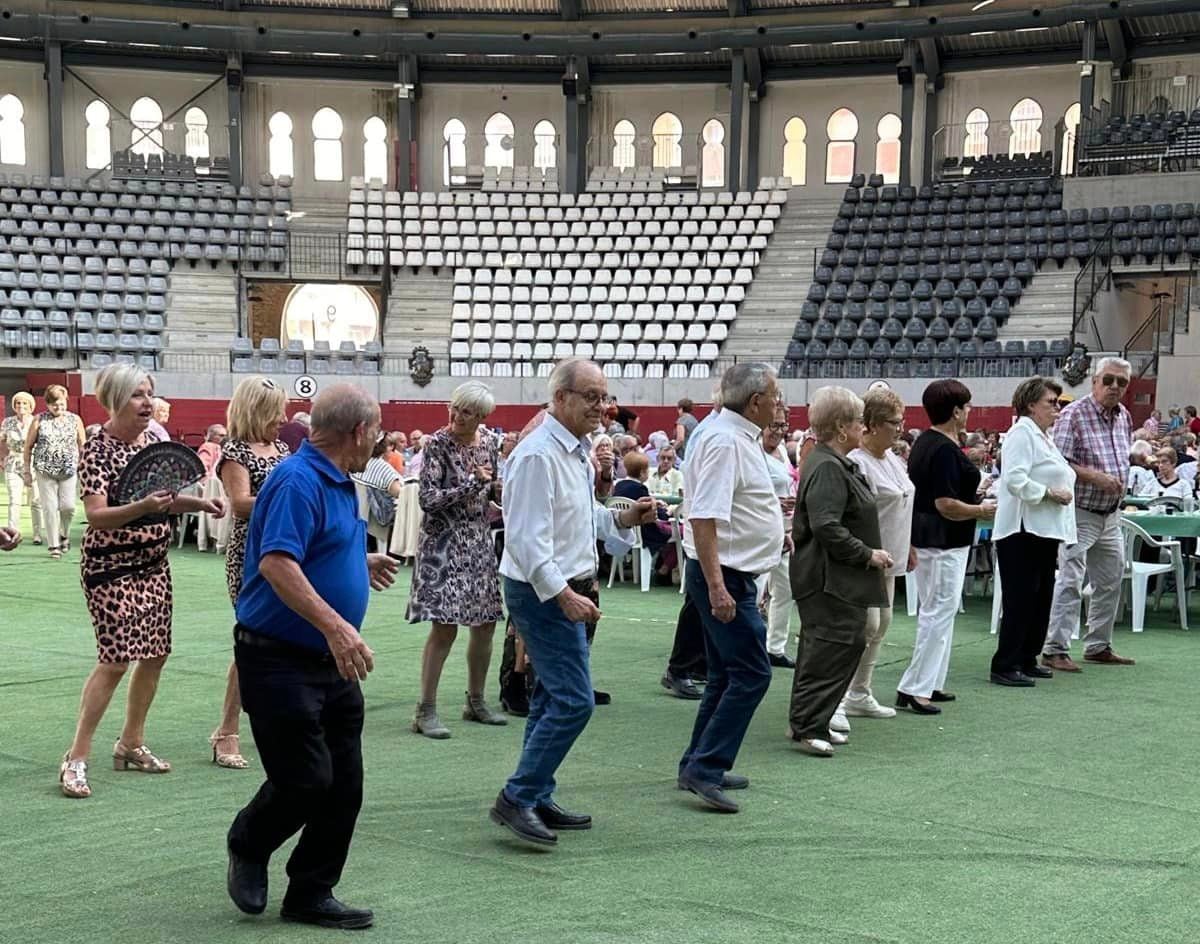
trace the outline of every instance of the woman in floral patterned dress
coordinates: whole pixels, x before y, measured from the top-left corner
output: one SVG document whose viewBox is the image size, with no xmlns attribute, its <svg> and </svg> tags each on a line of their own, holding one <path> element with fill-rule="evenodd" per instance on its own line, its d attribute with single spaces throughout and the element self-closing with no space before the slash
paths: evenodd
<svg viewBox="0 0 1200 944">
<path fill-rule="evenodd" d="M 447 738 L 451 734 L 437 716 L 436 701 L 441 672 L 461 624 L 471 628 L 467 652 L 468 684 L 463 719 L 490 725 L 507 724 L 505 716 L 492 710 L 483 699 L 495 624 L 502 614 L 497 562 L 488 521 L 489 501 L 493 495 L 498 453 L 498 441 L 480 425 L 496 406 L 491 391 L 479 382 L 469 382 L 457 387 L 451 398 L 448 426 L 425 438 L 418 499 L 424 512 L 409 606 L 410 621 L 434 623 L 422 654 L 421 695 L 412 727 L 414 731 L 432 738 Z"/>
</svg>

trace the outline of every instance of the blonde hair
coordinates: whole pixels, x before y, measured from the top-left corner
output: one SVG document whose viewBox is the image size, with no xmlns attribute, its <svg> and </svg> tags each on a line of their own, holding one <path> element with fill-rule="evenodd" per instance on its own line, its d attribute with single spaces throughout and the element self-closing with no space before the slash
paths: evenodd
<svg viewBox="0 0 1200 944">
<path fill-rule="evenodd" d="M 812 433 L 819 442 L 825 443 L 837 436 L 839 424 L 850 424 L 862 415 L 864 408 L 863 400 L 847 388 L 839 386 L 826 386 L 818 389 L 811 399 L 809 407 L 809 421 Z"/>
<path fill-rule="evenodd" d="M 68 396 L 68 392 L 66 388 L 59 384 L 51 384 L 45 389 L 44 398 L 48 404 L 54 402 L 65 401 Z"/>
<path fill-rule="evenodd" d="M 32 394 L 24 390 L 13 395 L 11 399 L 11 403 L 14 408 L 20 403 L 24 403 L 30 408 L 31 412 L 36 409 L 36 401 Z"/>
<path fill-rule="evenodd" d="M 283 414 L 286 403 L 285 391 L 272 380 L 258 376 L 244 378 L 237 386 L 227 408 L 227 434 L 232 439 L 248 442 L 272 442 L 275 438 L 279 419 Z"/>
<path fill-rule="evenodd" d="M 135 364 L 113 364 L 101 370 L 96 379 L 95 394 L 97 400 L 110 416 L 115 416 L 129 401 L 139 386 L 144 382 L 149 381 L 152 392 L 154 387 L 154 377 Z"/>
<path fill-rule="evenodd" d="M 879 387 L 872 387 L 866 394 L 863 400 L 863 422 L 866 429 L 873 429 L 889 419 L 892 414 L 899 413 L 903 418 L 904 410 L 904 404 L 901 398 L 887 386 Z"/>
</svg>

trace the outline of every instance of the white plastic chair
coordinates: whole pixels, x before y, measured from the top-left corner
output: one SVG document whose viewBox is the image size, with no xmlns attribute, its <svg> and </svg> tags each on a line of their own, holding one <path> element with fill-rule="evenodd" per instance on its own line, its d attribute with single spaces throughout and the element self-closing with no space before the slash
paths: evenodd
<svg viewBox="0 0 1200 944">
<path fill-rule="evenodd" d="M 1125 569 L 1123 578 L 1130 581 L 1132 589 L 1132 630 L 1136 633 L 1143 632 L 1149 576 L 1173 573 L 1176 581 L 1176 595 L 1181 627 L 1187 630 L 1186 579 L 1180 541 L 1155 538 L 1134 521 L 1123 517 L 1119 523 L 1125 538 Z M 1140 538 L 1146 546 L 1169 553 L 1170 562 L 1144 562 L 1134 559 L 1135 540 Z M 1161 581 L 1155 603 L 1161 596 Z M 1123 616 L 1124 602 L 1123 598 L 1121 608 Z"/>
<path fill-rule="evenodd" d="M 633 579 L 640 582 L 642 592 L 649 592 L 652 567 L 652 556 L 650 550 L 642 542 L 641 525 L 633 529 L 635 540 L 628 553 L 633 557 Z M 613 555 L 607 588 L 612 588 L 614 580 L 619 572 L 621 581 L 624 582 L 624 565 L 625 555 Z M 629 499 L 615 497 L 609 499 L 606 504 L 608 508 L 620 512 L 635 507 L 635 502 Z"/>
</svg>

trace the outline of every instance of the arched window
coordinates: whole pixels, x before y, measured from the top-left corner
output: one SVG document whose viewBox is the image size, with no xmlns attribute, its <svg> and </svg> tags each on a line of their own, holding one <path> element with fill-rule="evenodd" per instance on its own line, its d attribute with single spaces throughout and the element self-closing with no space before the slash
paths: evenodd
<svg viewBox="0 0 1200 944">
<path fill-rule="evenodd" d="M 11 94 L 7 94 L 0 98 L 0 163 L 23 166 L 26 162 L 25 131 L 23 120 L 23 105 L 19 98 Z"/>
<path fill-rule="evenodd" d="M 315 114 L 312 120 L 312 131 L 314 138 L 314 179 L 318 181 L 343 181 L 343 165 L 342 144 L 343 122 L 338 112 L 328 107 L 322 107 Z"/>
<path fill-rule="evenodd" d="M 791 180 L 793 186 L 802 186 L 806 184 L 807 144 L 806 143 L 807 127 L 803 119 L 794 115 L 786 123 L 784 129 L 783 174 Z"/>
<path fill-rule="evenodd" d="M 986 111 L 981 108 L 976 107 L 968 113 L 965 124 L 965 135 L 963 145 L 963 156 L 978 158 L 989 153 L 988 132 L 990 120 Z"/>
<path fill-rule="evenodd" d="M 886 184 L 899 183 L 901 156 L 901 145 L 900 138 L 902 127 L 900 118 L 891 112 L 881 118 L 877 126 L 877 140 L 875 160 L 876 173 L 881 174 Z"/>
<path fill-rule="evenodd" d="M 377 179 L 386 185 L 388 181 L 388 164 L 387 126 L 383 119 L 377 116 L 371 116 L 363 125 L 364 143 L 364 177 L 368 180 Z"/>
<path fill-rule="evenodd" d="M 1041 151 L 1041 127 L 1043 116 L 1042 107 L 1031 98 L 1024 98 L 1015 104 L 1009 116 L 1010 127 L 1009 148 L 1009 157 L 1019 154 L 1025 155 Z"/>
<path fill-rule="evenodd" d="M 656 168 L 673 168 L 682 166 L 682 153 L 680 143 L 682 135 L 682 124 L 677 116 L 669 112 L 664 112 L 655 119 L 652 128 L 653 145 L 652 166 Z"/>
<path fill-rule="evenodd" d="M 104 102 L 98 99 L 89 103 L 85 110 L 85 164 L 88 169 L 100 169 L 108 166 L 112 156 L 110 121 L 110 110 Z"/>
<path fill-rule="evenodd" d="M 488 119 L 484 127 L 485 144 L 484 149 L 484 163 L 486 167 L 509 168 L 514 167 L 514 139 L 515 129 L 512 121 L 505 113 L 497 112 Z"/>
<path fill-rule="evenodd" d="M 466 177 L 462 174 L 451 173 L 454 170 L 464 170 L 467 162 L 466 143 L 466 129 L 464 124 L 459 118 L 450 118 L 443 127 L 443 184 L 446 186 L 466 184 Z"/>
<path fill-rule="evenodd" d="M 721 121 L 715 118 L 709 120 L 702 128 L 701 187 L 722 187 L 725 183 L 725 151 L 724 144 L 725 130 Z"/>
<path fill-rule="evenodd" d="M 1078 102 L 1069 106 L 1064 114 L 1063 123 L 1064 127 L 1060 165 L 1060 174 L 1065 176 L 1073 174 L 1074 168 L 1076 142 L 1081 116 L 1081 108 Z"/>
<path fill-rule="evenodd" d="M 186 127 L 185 154 L 196 159 L 210 157 L 207 114 L 200 108 L 194 106 L 186 110 L 184 122 Z"/>
<path fill-rule="evenodd" d="M 858 120 L 854 112 L 844 107 L 833 112 L 827 122 L 827 138 L 826 183 L 848 183 L 854 175 L 856 145 L 855 141 L 858 131 Z"/>
<path fill-rule="evenodd" d="M 293 123 L 289 115 L 283 112 L 275 112 L 268 121 L 268 130 L 270 135 L 268 147 L 268 161 L 269 171 L 274 177 L 287 176 L 294 176 L 294 157 L 292 137 Z"/>
<path fill-rule="evenodd" d="M 282 341 L 285 345 L 289 340 L 301 340 L 307 349 L 313 349 L 315 341 L 327 341 L 335 351 L 343 341 L 352 341 L 358 348 L 378 338 L 378 311 L 370 295 L 360 286 L 348 284 L 308 283 L 295 286 L 285 302 L 282 323 Z"/>
<path fill-rule="evenodd" d="M 143 97 L 135 101 L 130 110 L 130 119 L 132 124 L 130 152 L 146 156 L 163 154 L 163 133 L 162 129 L 163 115 L 162 109 L 153 98 Z"/>
<path fill-rule="evenodd" d="M 634 167 L 636 162 L 635 145 L 636 129 L 632 122 L 622 119 L 614 125 L 613 136 L 612 163 L 613 168 L 622 169 Z"/>
<path fill-rule="evenodd" d="M 557 166 L 556 137 L 556 130 L 553 122 L 543 119 L 534 126 L 534 145 L 533 166 L 540 170 L 552 169 Z"/>
</svg>

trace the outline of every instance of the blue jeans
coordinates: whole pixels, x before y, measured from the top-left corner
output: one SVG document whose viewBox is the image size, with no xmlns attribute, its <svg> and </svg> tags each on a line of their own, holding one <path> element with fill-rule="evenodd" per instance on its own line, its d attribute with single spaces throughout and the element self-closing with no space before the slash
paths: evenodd
<svg viewBox="0 0 1200 944">
<path fill-rule="evenodd" d="M 585 627 L 582 622 L 573 622 L 563 613 L 556 600 L 541 602 L 530 584 L 505 577 L 504 590 L 510 614 L 533 664 L 536 680 L 524 734 L 523 749 L 516 771 L 504 786 L 508 800 L 519 807 L 533 807 L 549 803 L 556 785 L 554 775 L 590 719 L 594 704 Z"/>
<path fill-rule="evenodd" d="M 719 784 L 724 773 L 732 768 L 755 711 L 768 689 L 771 679 L 771 669 L 766 650 L 766 628 L 757 608 L 757 592 L 753 576 L 722 567 L 723 583 L 737 606 L 732 622 L 722 623 L 713 616 L 706 579 L 698 562 L 689 559 L 685 579 L 686 592 L 698 611 L 703 626 L 708 667 L 708 682 L 700 704 L 690 743 L 680 762 L 678 774 L 707 783 Z"/>
</svg>

